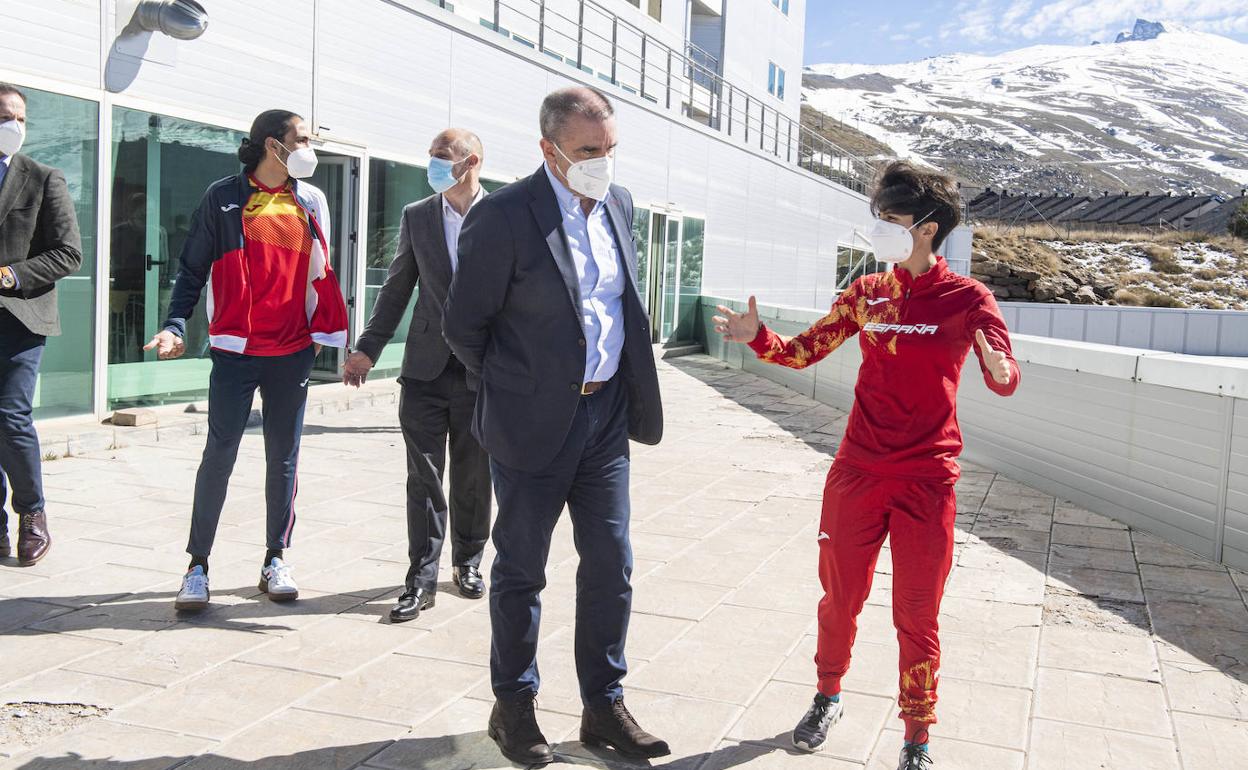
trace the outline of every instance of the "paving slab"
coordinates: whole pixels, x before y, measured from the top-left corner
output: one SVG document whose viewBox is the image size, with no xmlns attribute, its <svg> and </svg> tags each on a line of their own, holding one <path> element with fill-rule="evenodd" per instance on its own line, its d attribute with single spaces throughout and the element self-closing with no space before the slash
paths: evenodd
<svg viewBox="0 0 1248 770">
<path fill-rule="evenodd" d="M 490 708 L 488 602 L 465 600 L 443 579 L 436 607 L 409 624 L 387 621 L 406 568 L 402 446 L 390 387 L 382 398 L 356 399 L 345 412 L 323 398 L 309 414 L 301 465 L 300 516 L 289 557 L 303 593 L 295 604 L 270 603 L 255 587 L 263 545 L 263 445 L 257 430 L 245 435 L 213 556 L 213 607 L 197 616 L 174 613 L 193 479 L 204 436 L 186 431 L 48 464 L 49 488 L 58 502 L 53 555 L 31 570 L 0 560 L 0 703 L 81 701 L 110 711 L 34 746 L 0 750 L 0 766 L 30 768 L 338 768 L 488 770 L 510 767 L 484 732 Z M 673 756 L 652 765 L 670 770 L 837 770 L 894 768 L 902 736 L 896 714 L 898 648 L 892 620 L 891 548 L 882 552 L 844 685 L 847 714 L 822 753 L 796 754 L 787 739 L 816 691 L 819 496 L 846 414 L 702 356 L 659 363 L 669 420 L 663 444 L 633 447 L 634 607 L 625 684 L 629 708 L 645 726 L 672 742 Z M 957 555 L 940 615 L 943 666 L 933 752 L 941 767 L 1017 769 L 1127 767 L 1151 770 L 1236 766 L 1248 750 L 1248 578 L 1124 524 L 969 463 L 958 486 Z M 646 766 L 577 743 L 581 703 L 574 659 L 577 556 L 566 516 L 552 542 L 539 654 L 543 683 L 537 716 L 563 764 L 614 770 Z"/>
</svg>

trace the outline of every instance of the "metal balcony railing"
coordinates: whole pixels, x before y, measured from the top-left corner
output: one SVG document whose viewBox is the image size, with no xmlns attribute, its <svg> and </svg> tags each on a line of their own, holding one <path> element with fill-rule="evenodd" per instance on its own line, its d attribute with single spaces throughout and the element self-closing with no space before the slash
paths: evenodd
<svg viewBox="0 0 1248 770">
<path fill-rule="evenodd" d="M 675 49 L 591 0 L 426 0 L 432 4 L 475 22 L 535 51 L 669 111 L 676 111 L 691 120 L 858 192 L 864 192 L 873 175 L 873 166 L 784 114 L 769 102 L 730 84 L 721 76 L 719 59 L 689 42 L 683 51 Z"/>
</svg>

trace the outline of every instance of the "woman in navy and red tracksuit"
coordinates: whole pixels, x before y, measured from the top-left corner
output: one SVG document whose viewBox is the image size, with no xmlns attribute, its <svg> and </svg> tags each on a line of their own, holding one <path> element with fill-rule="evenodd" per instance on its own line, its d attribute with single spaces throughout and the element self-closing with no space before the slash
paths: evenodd
<svg viewBox="0 0 1248 770">
<path fill-rule="evenodd" d="M 185 245 L 165 327 L 144 349 L 156 349 L 161 360 L 182 355 L 186 324 L 205 286 L 212 366 L 209 384 L 209 434 L 196 482 L 188 551 L 193 559 L 174 606 L 181 610 L 200 610 L 209 603 L 207 564 L 238 450 L 258 387 L 263 401 L 263 430 L 266 454 L 267 549 L 259 586 L 274 600 L 295 599 L 298 593 L 282 550 L 290 545 L 295 518 L 296 470 L 309 380 L 317 348 L 346 345 L 347 313 L 341 291 L 328 262 L 328 227 L 325 195 L 301 179 L 312 174 L 317 163 L 302 117 L 284 110 L 270 110 L 257 117 L 239 152 L 244 171 L 210 185 L 196 213 Z"/>
<path fill-rule="evenodd" d="M 879 219 L 870 235 L 877 260 L 898 263 L 893 270 L 861 277 L 836 300 L 829 314 L 805 332 L 787 341 L 759 323 L 754 297 L 743 315 L 721 307 L 716 329 L 732 340 L 749 344 L 760 360 L 799 369 L 816 363 L 858 333 L 863 357 L 846 434 L 827 477 L 819 536 L 820 574 L 825 596 L 820 603 L 817 663 L 819 695 L 792 735 L 795 746 L 813 752 L 824 742 L 828 728 L 839 719 L 841 680 L 848 670 L 857 617 L 869 594 L 876 560 L 886 535 L 890 540 L 893 562 L 893 615 L 900 645 L 900 715 L 907 727 L 899 770 L 917 770 L 933 765 L 927 749 L 927 727 L 934 722 L 940 650 L 936 623 L 944 585 L 951 567 L 956 509 L 955 491 L 962 440 L 956 416 L 956 394 L 967 351 L 975 351 L 988 388 L 1009 397 L 1019 384 L 1019 369 L 1012 355 L 1008 332 L 992 294 L 978 281 L 954 274 L 935 252 L 960 219 L 960 202 L 954 182 L 943 175 L 918 171 L 906 163 L 893 163 L 882 174 L 870 205 Z"/>
</svg>

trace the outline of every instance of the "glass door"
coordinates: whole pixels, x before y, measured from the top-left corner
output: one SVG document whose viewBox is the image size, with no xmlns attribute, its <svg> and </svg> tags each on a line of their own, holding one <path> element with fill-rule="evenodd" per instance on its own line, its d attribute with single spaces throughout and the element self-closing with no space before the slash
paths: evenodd
<svg viewBox="0 0 1248 770">
<path fill-rule="evenodd" d="M 646 290 L 644 294 L 650 318 L 650 325 L 652 332 L 652 342 L 661 342 L 664 338 L 662 334 L 664 289 L 663 278 L 666 272 L 667 250 L 666 238 L 668 219 L 666 214 L 655 212 L 651 214 L 649 231 L 648 254 L 648 268 L 645 282 Z"/>
<path fill-rule="evenodd" d="M 327 218 L 330 265 L 337 277 L 347 305 L 349 317 L 353 326 L 355 299 L 355 246 L 357 238 L 356 214 L 358 189 L 358 159 L 346 156 L 333 155 L 321 152 L 316 172 L 307 180 L 325 194 L 328 204 Z M 314 364 L 312 379 L 323 381 L 339 379 L 343 350 L 335 348 L 326 348 L 321 351 Z M 353 339 L 355 330 L 350 328 L 347 339 Z"/>
<path fill-rule="evenodd" d="M 205 397 L 210 363 L 207 357 L 207 318 L 202 297 L 187 325 L 186 355 L 178 361 L 157 361 L 155 352 L 144 352 L 141 347 L 160 329 L 167 311 L 181 248 L 189 234 L 190 219 L 208 186 L 217 179 L 239 172 L 237 149 L 243 133 L 132 109 L 118 107 L 113 110 L 112 199 L 109 258 L 108 394 L 109 408 L 197 400 Z"/>
<path fill-rule="evenodd" d="M 678 318 L 682 220 L 679 216 L 667 216 L 666 222 L 662 279 L 662 311 L 660 341 L 665 342 L 673 338 Z"/>
<path fill-rule="evenodd" d="M 645 277 L 640 283 L 647 288 L 643 294 L 647 302 L 652 331 L 652 342 L 663 343 L 681 335 L 686 331 L 680 323 L 681 316 L 683 232 L 686 220 L 675 213 L 652 212 L 650 222 Z M 700 260 L 697 272 L 700 279 Z"/>
</svg>

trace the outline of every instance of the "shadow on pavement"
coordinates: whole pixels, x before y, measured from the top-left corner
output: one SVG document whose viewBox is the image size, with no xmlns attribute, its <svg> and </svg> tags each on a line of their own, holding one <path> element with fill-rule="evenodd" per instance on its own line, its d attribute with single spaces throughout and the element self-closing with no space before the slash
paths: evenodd
<svg viewBox="0 0 1248 770">
<path fill-rule="evenodd" d="M 964 584 L 975 568 L 1007 558 L 1017 563 L 1002 565 L 1007 580 L 1043 586 L 1042 623 L 1047 627 L 1061 626 L 1156 638 L 1162 663 L 1181 664 L 1188 673 L 1223 674 L 1248 684 L 1248 606 L 1228 569 L 1156 538 L 1073 506 L 1063 509 L 1069 523 L 1057 522 L 1053 498 L 991 472 L 969 472 L 958 485 L 959 542 L 966 542 L 949 583 L 963 581 L 956 595 L 974 595 L 976 587 Z M 815 407 L 832 408 L 815 401 L 805 409 L 792 406 L 797 392 L 704 355 L 672 359 L 666 363 L 785 430 L 831 460 L 844 431 L 844 411 L 836 410 L 840 420 L 812 419 L 804 414 Z M 1035 601 L 1015 599 L 999 586 L 983 585 L 982 599 L 1034 606 Z M 1160 671 L 1149 678 L 1160 681 Z"/>
<path fill-rule="evenodd" d="M 188 768 L 209 767 L 220 770 L 346 770 L 364 762 L 364 768 L 404 768 L 408 770 L 473 770 L 477 768 L 506 767 L 508 763 L 483 731 L 469 733 L 413 738 L 323 748 L 246 760 L 224 757 L 210 752 L 200 755 L 151 757 L 133 760 L 97 758 L 72 752 L 61 755 L 24 758 L 12 767 L 22 770 L 64 770 L 88 768 L 92 770 L 160 770 L 184 766 Z M 566 765 L 627 770 L 650 768 L 657 770 L 730 770 L 769 754 L 796 753 L 770 744 L 788 738 L 786 733 L 762 741 L 737 744 L 670 761 L 640 762 L 625 759 L 608 750 L 594 750 L 593 759 L 562 751 L 565 746 L 574 751 L 587 751 L 578 744 L 564 744 L 556 747 L 557 757 L 550 767 Z"/>
</svg>

